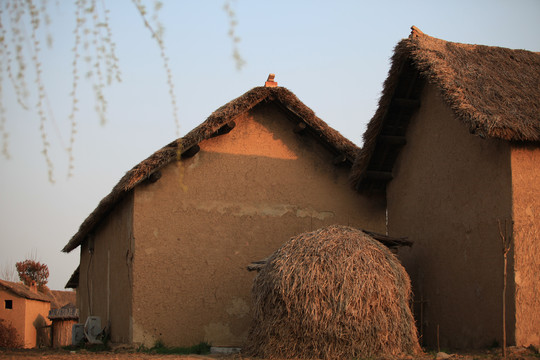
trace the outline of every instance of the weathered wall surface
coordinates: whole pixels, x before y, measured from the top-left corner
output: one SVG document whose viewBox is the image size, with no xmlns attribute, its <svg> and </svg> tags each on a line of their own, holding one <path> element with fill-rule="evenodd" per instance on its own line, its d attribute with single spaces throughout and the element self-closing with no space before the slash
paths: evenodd
<svg viewBox="0 0 540 360">
<path fill-rule="evenodd" d="M 25 303 L 25 347 L 48 346 L 50 345 L 50 331 L 44 327 L 52 324 L 51 321 L 47 318 L 50 308 L 50 303 L 41 301 L 27 300 Z"/>
<path fill-rule="evenodd" d="M 100 316 L 103 328 L 110 321 L 111 340 L 114 342 L 125 343 L 131 342 L 131 312 L 132 308 L 131 295 L 131 263 L 133 254 L 132 247 L 132 216 L 133 196 L 129 195 L 118 204 L 97 228 L 91 236 L 93 244 L 93 252 L 89 252 L 92 245 L 86 240 L 81 246 L 81 252 L 80 271 L 78 291 L 78 303 L 80 314 L 80 322 L 84 324 L 89 315 Z"/>
<path fill-rule="evenodd" d="M 298 135 L 293 132 L 295 123 L 286 118 L 284 113 L 273 105 L 263 105 L 235 120 L 237 125 L 230 133 L 204 141 L 198 154 L 182 163 L 183 170 L 175 163 L 163 169 L 161 179 L 155 183 L 136 187 L 134 204 L 134 229 L 135 245 L 134 274 L 133 341 L 150 345 L 159 339 L 169 346 L 185 346 L 205 341 L 215 346 L 240 346 L 246 337 L 250 321 L 252 274 L 245 269 L 249 263 L 267 257 L 291 236 L 332 224 L 342 224 L 385 232 L 384 201 L 370 201 L 352 190 L 348 183 L 349 167 L 337 167 L 332 164 L 333 156 L 308 134 Z"/>
<path fill-rule="evenodd" d="M 26 346 L 25 337 L 25 312 L 26 308 L 25 304 L 26 300 L 25 299 L 15 295 L 12 293 L 4 290 L 0 290 L 0 319 L 4 319 L 7 323 L 11 323 L 16 330 L 21 341 L 21 342 L 25 342 L 25 347 L 29 347 L 31 348 L 35 346 L 35 336 L 32 344 L 30 340 L 28 340 L 28 346 Z M 12 300 L 12 309 L 5 309 L 5 300 Z"/>
<path fill-rule="evenodd" d="M 25 348 L 35 348 L 38 344 L 38 340 L 43 340 L 46 334 L 42 327 L 51 324 L 47 317 L 50 309 L 50 303 L 42 301 L 30 300 L 17 296 L 8 291 L 0 290 L 0 318 L 13 325 L 17 331 L 20 340 Z M 5 309 L 5 300 L 12 300 L 12 309 Z"/>
<path fill-rule="evenodd" d="M 498 220 L 511 219 L 512 200 L 509 144 L 505 142 L 473 136 L 442 102 L 436 89 L 427 85 L 421 98 L 422 106 L 412 119 L 407 132 L 407 144 L 402 150 L 394 168 L 394 178 L 387 187 L 389 235 L 408 236 L 414 243 L 414 247 L 400 249 L 399 255 L 412 279 L 415 298 L 415 313 L 424 344 L 433 347 L 437 345 L 437 329 L 439 329 L 440 346 L 448 348 L 475 348 L 489 346 L 495 342 L 502 343 L 502 288 L 503 266 L 501 241 L 498 228 Z M 507 307 L 508 341 L 512 344 L 514 335 L 513 278 L 509 276 Z M 509 262 L 509 274 L 512 274 L 512 261 Z"/>
<path fill-rule="evenodd" d="M 516 344 L 524 346 L 533 345 L 537 347 L 540 346 L 540 293 L 538 287 L 540 283 L 540 170 L 540 149 L 538 145 L 520 146 L 516 145 L 512 147 L 511 157 L 513 193 L 514 243 L 516 298 Z"/>
</svg>

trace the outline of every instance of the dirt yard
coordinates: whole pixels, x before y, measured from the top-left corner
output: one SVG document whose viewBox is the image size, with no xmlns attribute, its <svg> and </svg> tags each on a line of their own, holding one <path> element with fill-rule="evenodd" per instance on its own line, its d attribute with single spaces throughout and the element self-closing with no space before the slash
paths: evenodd
<svg viewBox="0 0 540 360">
<path fill-rule="evenodd" d="M 86 350 L 69 351 L 65 350 L 4 350 L 0 349 L 0 359 L 51 359 L 68 360 L 81 359 L 104 360 L 153 359 L 188 360 L 251 360 L 239 355 L 229 355 L 225 356 L 221 355 L 163 355 L 124 351 L 116 352 L 93 352 Z M 501 349 L 454 354 L 445 354 L 438 357 L 435 352 L 426 353 L 420 356 L 400 358 L 410 360 L 416 359 L 421 360 L 443 359 L 468 360 L 489 360 L 502 359 L 501 353 Z M 540 359 L 540 354 L 532 349 L 509 347 L 508 352 L 507 359 L 516 360 L 536 360 Z"/>
</svg>

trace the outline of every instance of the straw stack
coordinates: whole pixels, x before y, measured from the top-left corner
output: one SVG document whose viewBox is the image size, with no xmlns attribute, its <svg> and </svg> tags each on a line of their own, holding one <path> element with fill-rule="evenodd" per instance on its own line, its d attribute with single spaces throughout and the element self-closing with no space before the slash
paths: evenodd
<svg viewBox="0 0 540 360">
<path fill-rule="evenodd" d="M 411 293 L 409 277 L 397 259 L 386 247 L 363 232 L 349 227 L 341 226 L 332 226 L 299 235 L 290 239 L 268 259 L 268 263 L 255 278 L 252 293 L 254 304 L 253 322 L 244 349 L 246 355 L 267 358 L 348 358 L 374 356 L 395 356 L 420 352 L 415 324 L 409 305 Z"/>
</svg>

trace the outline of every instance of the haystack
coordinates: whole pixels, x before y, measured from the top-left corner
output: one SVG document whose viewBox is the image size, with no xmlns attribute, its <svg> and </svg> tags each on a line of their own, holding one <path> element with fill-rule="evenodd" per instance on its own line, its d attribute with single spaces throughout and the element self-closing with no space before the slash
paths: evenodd
<svg viewBox="0 0 540 360">
<path fill-rule="evenodd" d="M 413 317 L 409 305 L 411 293 L 409 277 L 395 256 L 383 245 L 362 231 L 344 226 L 332 226 L 299 235 L 290 239 L 268 259 L 267 265 L 259 272 L 254 281 L 252 292 L 254 302 L 253 321 L 244 349 L 246 355 L 267 358 L 348 358 L 374 356 L 392 356 L 417 353 L 420 349 Z"/>
</svg>

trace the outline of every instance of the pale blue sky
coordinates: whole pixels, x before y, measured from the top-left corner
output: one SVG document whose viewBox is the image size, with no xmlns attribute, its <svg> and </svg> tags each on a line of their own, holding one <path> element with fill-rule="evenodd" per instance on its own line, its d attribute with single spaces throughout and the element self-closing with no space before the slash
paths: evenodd
<svg viewBox="0 0 540 360">
<path fill-rule="evenodd" d="M 242 38 L 238 47 L 247 64 L 241 72 L 237 71 L 231 55 L 232 47 L 228 35 L 228 20 L 221 1 L 179 1 L 165 0 L 161 18 L 166 29 L 165 41 L 175 84 L 182 135 L 203 121 L 215 109 L 256 86 L 263 85 L 269 72 L 275 73 L 277 82 L 292 91 L 323 120 L 360 146 L 366 124 L 373 114 L 389 67 L 389 59 L 397 42 L 410 34 L 410 25 L 415 25 L 429 35 L 451 41 L 481 44 L 540 51 L 540 0 L 440 1 L 358 1 L 278 0 L 270 1 L 240 0 L 232 1 L 239 23 L 235 31 Z M 58 8 L 51 4 L 53 48 L 42 53 L 45 81 L 57 126 L 48 125 L 47 129 L 52 145 L 51 152 L 55 168 L 56 184 L 48 184 L 45 163 L 40 153 L 39 120 L 35 112 L 22 110 L 16 104 L 12 88 L 6 80 L 2 85 L 7 109 L 7 129 L 10 134 L 11 160 L 0 159 L 0 266 L 22 260 L 33 251 L 50 267 L 50 287 L 61 290 L 78 264 L 79 250 L 66 254 L 60 252 L 82 222 L 127 170 L 175 138 L 176 131 L 166 85 L 166 81 L 157 46 L 151 40 L 131 2 L 115 0 L 106 2 L 111 9 L 111 23 L 124 81 L 106 90 L 109 103 L 108 124 L 102 127 L 93 109 L 93 98 L 88 84 L 81 80 L 81 110 L 78 114 L 79 131 L 75 145 L 75 176 L 67 181 L 67 157 L 63 149 L 69 135 L 68 115 L 70 109 L 71 71 L 74 18 L 71 2 L 62 1 Z"/>
</svg>

